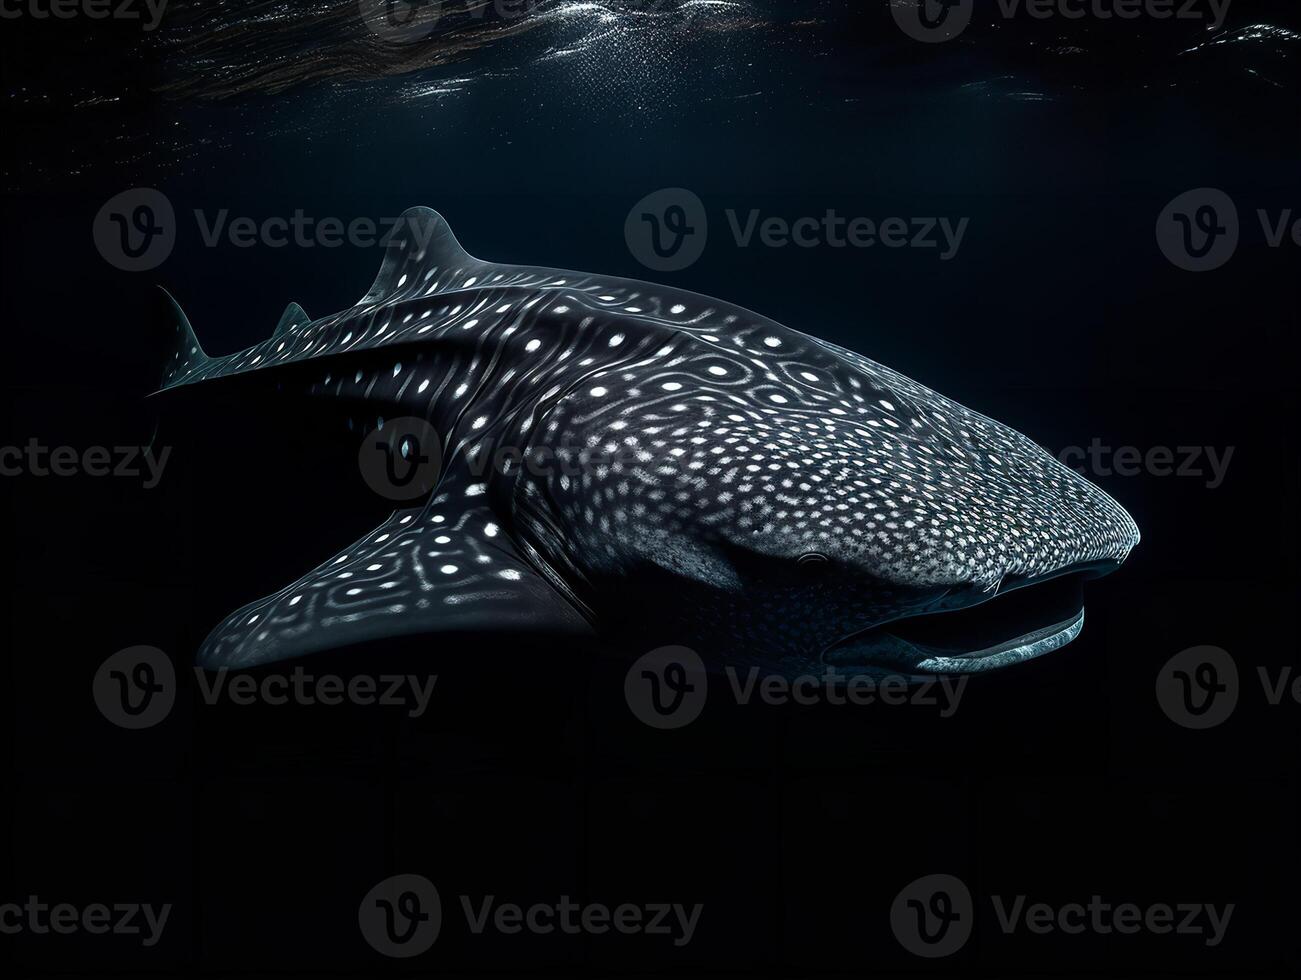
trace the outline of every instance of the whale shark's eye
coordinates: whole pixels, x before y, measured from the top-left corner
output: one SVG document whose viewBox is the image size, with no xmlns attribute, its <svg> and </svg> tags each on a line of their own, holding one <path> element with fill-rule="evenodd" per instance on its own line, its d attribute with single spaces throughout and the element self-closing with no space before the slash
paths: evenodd
<svg viewBox="0 0 1301 980">
<path fill-rule="evenodd" d="M 808 574 L 818 574 L 824 571 L 830 567 L 830 563 L 826 556 L 815 552 L 811 552 L 803 555 L 799 558 L 797 564 L 801 571 Z"/>
</svg>

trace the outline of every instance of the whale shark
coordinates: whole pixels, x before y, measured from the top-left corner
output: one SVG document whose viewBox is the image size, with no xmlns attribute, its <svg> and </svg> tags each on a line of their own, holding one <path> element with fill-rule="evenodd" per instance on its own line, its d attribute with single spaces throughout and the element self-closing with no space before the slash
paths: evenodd
<svg viewBox="0 0 1301 980">
<path fill-rule="evenodd" d="M 240 380 L 309 406 L 330 402 L 377 421 L 374 433 L 394 432 L 389 461 L 435 450 L 442 464 L 426 495 L 397 508 L 383 523 L 292 583 L 228 615 L 203 642 L 196 660 L 204 668 L 249 667 L 396 638 L 503 634 L 603 642 L 628 650 L 672 644 L 695 649 L 709 665 L 755 665 L 787 675 L 838 670 L 914 677 L 1000 668 L 1062 648 L 1080 633 L 1084 620 L 1083 583 L 1118 568 L 1139 541 L 1138 527 L 1116 500 L 1019 433 L 857 353 L 705 295 L 628 279 L 479 260 L 466 253 L 438 212 L 416 207 L 404 213 L 387 240 L 379 274 L 355 306 L 316 320 L 292 302 L 268 339 L 236 354 L 207 356 L 180 306 L 171 301 L 169 354 L 160 391 L 203 390 Z M 429 432 L 421 448 L 396 419 L 418 420 Z"/>
</svg>

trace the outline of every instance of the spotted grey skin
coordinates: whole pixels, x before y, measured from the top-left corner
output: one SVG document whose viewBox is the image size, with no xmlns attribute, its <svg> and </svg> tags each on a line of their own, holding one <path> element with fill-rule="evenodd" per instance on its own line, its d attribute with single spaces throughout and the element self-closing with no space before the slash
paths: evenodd
<svg viewBox="0 0 1301 980">
<path fill-rule="evenodd" d="M 394 635 L 507 630 L 604 636 L 633 650 L 664 642 L 694 646 L 714 662 L 754 663 L 785 672 L 844 667 L 913 673 L 989 669 L 1056 649 L 1078 634 L 1084 614 L 1072 606 L 1027 629 L 935 647 L 892 628 L 976 606 L 1068 574 L 1106 572 L 1124 560 L 1139 539 L 1136 525 L 1115 501 L 1019 434 L 857 354 L 711 298 L 631 280 L 480 261 L 464 252 L 439 214 L 421 207 L 406 213 L 372 288 L 354 307 L 316 321 L 292 304 L 269 340 L 235 355 L 207 358 L 178 307 L 175 354 L 165 374 L 164 390 L 238 376 L 267 377 L 284 393 L 353 403 L 379 419 L 413 415 L 429 421 L 444 442 L 444 476 L 430 499 L 395 513 L 385 524 L 289 586 L 236 612 L 212 632 L 198 657 L 205 666 L 253 665 Z"/>
</svg>

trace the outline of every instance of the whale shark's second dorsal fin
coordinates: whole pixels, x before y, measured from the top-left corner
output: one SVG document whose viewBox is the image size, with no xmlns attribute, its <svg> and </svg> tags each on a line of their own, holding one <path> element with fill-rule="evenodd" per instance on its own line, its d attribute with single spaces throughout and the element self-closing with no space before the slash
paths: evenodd
<svg viewBox="0 0 1301 980">
<path fill-rule="evenodd" d="M 298 326 L 310 323 L 311 319 L 299 304 L 295 302 L 290 302 L 284 311 L 272 335 L 273 339 L 284 334 Z"/>
<path fill-rule="evenodd" d="M 461 247 L 446 220 L 434 210 L 426 207 L 416 207 L 405 211 L 387 237 L 385 257 L 376 279 L 358 305 L 377 302 L 419 287 L 427 291 L 426 281 L 449 270 L 467 269 L 481 264 Z"/>
<path fill-rule="evenodd" d="M 179 382 L 208 363 L 209 358 L 203 350 L 185 314 L 177 302 L 168 291 L 160 286 L 160 290 L 165 298 L 169 311 L 168 356 L 163 368 L 162 388 L 167 388 Z"/>
</svg>

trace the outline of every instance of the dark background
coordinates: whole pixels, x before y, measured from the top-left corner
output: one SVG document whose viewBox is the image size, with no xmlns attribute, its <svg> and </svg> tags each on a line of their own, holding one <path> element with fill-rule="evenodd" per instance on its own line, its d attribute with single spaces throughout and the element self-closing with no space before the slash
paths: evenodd
<svg viewBox="0 0 1301 980">
<path fill-rule="evenodd" d="M 881 4 L 772 4 L 762 29 L 672 46 L 652 79 L 631 50 L 600 51 L 582 74 L 538 67 L 511 41 L 418 78 L 475 77 L 465 94 L 431 103 L 387 98 L 410 79 L 391 72 L 229 98 L 167 95 L 188 38 L 81 22 L 4 21 L 3 323 L 8 445 L 173 445 L 162 485 L 112 478 L 4 478 L 9 506 L 7 832 L 0 900 L 174 903 L 161 944 L 149 950 L 127 937 L 3 936 L 4 955 L 20 974 L 232 975 L 785 973 L 789 975 L 1283 975 L 1297 968 L 1297 704 L 1268 705 L 1255 673 L 1297 665 L 1297 247 L 1265 248 L 1254 209 L 1298 211 L 1297 41 L 1238 42 L 1206 54 L 1182 54 L 1209 35 L 1199 24 L 1003 21 L 983 5 L 962 39 L 930 47 L 904 37 Z M 1144 540 L 1121 572 L 1091 586 L 1084 635 L 1058 654 L 972 681 L 952 718 L 926 706 L 734 706 L 714 696 L 697 723 L 665 733 L 641 726 L 622 699 L 624 662 L 612 652 L 489 637 L 443 637 L 310 663 L 310 669 L 437 672 L 431 711 L 415 721 L 394 709 L 201 705 L 187 667 L 204 634 L 229 611 L 283 585 L 380 521 L 384 509 L 363 488 L 344 435 L 300 430 L 258 404 L 209 403 L 164 414 L 144 397 L 156 383 L 157 282 L 176 294 L 209 353 L 236 351 L 267 336 L 290 298 L 318 317 L 355 302 L 378 269 L 379 250 L 205 247 L 188 213 L 389 217 L 416 203 L 438 208 L 473 255 L 665 281 L 727 299 L 870 356 L 1026 433 L 1045 446 L 1234 447 L 1226 478 L 1089 474 L 1133 514 Z M 653 937 L 469 936 L 454 910 L 459 893 L 511 901 L 704 902 L 700 929 L 685 949 Z M 918 251 L 734 248 L 724 209 L 783 215 L 967 215 L 971 228 L 952 262 Z M 1224 943 L 1210 950 L 1191 936 L 1003 935 L 987 909 L 990 894 L 1045 900 L 1236 904 Z M 949 960 L 912 958 L 890 934 L 889 903 L 907 882 L 936 871 L 959 875 L 983 904 L 972 940 Z M 436 882 L 448 914 L 438 944 L 417 961 L 384 960 L 358 934 L 357 902 L 378 880 L 410 870 Z M 182 672 L 181 701 L 161 726 L 133 733 L 105 722 L 90 696 L 93 674 L 108 654 L 139 643 L 161 647 Z M 700 194 L 714 224 L 704 258 L 682 274 L 648 274 L 627 251 L 623 218 L 644 194 L 678 185 Z M 159 187 L 182 215 L 176 251 L 153 273 L 121 273 L 95 252 L 90 223 L 108 197 L 133 186 Z M 1228 191 L 1243 217 L 1243 244 L 1225 267 L 1197 275 L 1174 268 L 1157 249 L 1153 223 L 1173 196 L 1202 185 Z M 1234 716 L 1209 731 L 1186 731 L 1163 715 L 1153 690 L 1169 657 L 1205 643 L 1230 651 L 1243 681 Z M 1289 3 L 1235 3 L 1226 30 L 1263 23 L 1301 31 Z M 119 98 L 104 116 L 75 107 L 95 91 Z"/>
</svg>

